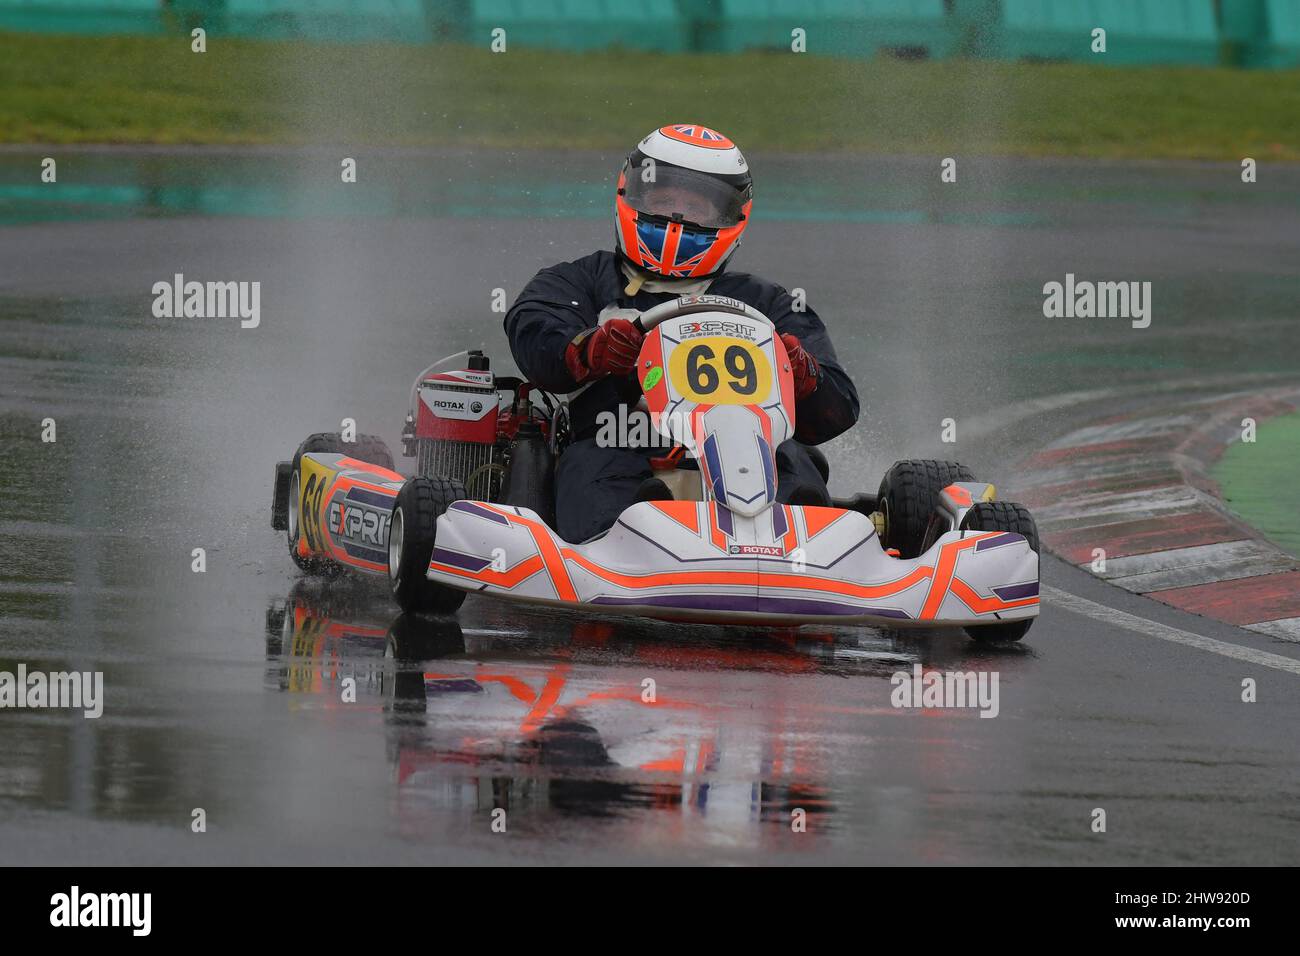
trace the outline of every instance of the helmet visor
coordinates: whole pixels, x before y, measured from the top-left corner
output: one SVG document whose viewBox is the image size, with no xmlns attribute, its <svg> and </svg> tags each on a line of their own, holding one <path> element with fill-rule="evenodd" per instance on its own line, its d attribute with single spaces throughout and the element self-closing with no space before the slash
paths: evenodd
<svg viewBox="0 0 1300 956">
<path fill-rule="evenodd" d="M 744 197 L 738 189 L 713 176 L 688 169 L 661 164 L 639 169 L 630 165 L 625 171 L 624 198 L 632 208 L 647 215 L 673 220 L 678 219 L 708 229 L 732 227 L 741 221 Z"/>
</svg>

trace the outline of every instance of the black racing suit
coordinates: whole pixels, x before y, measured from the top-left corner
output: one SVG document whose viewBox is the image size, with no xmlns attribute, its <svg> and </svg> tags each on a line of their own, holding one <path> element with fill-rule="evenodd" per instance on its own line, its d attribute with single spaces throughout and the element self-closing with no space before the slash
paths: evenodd
<svg viewBox="0 0 1300 956">
<path fill-rule="evenodd" d="M 599 313 L 609 305 L 645 311 L 676 296 L 672 293 L 639 292 L 634 296 L 625 295 L 627 280 L 613 251 L 601 251 L 542 270 L 529 282 L 507 313 L 504 324 L 516 363 L 528 379 L 547 391 L 563 394 L 578 388 L 564 362 L 566 347 L 579 332 L 597 325 Z M 581 542 L 609 528 L 634 498 L 639 485 L 652 474 L 648 458 L 664 451 L 598 446 L 596 436 L 600 412 L 631 413 L 642 394 L 634 376 L 598 379 L 569 402 L 574 441 L 560 457 L 556 477 L 556 529 L 566 541 Z M 796 437 L 777 448 L 778 500 L 787 501 L 797 486 L 804 485 L 825 495 L 825 483 L 804 446 L 823 443 L 848 430 L 856 421 L 860 406 L 854 385 L 838 362 L 824 324 L 812 309 L 795 310 L 792 296 L 780 286 L 746 273 L 723 273 L 712 280 L 707 292 L 739 299 L 771 318 L 779 334 L 794 334 L 821 366 L 817 390 L 796 404 Z"/>
</svg>

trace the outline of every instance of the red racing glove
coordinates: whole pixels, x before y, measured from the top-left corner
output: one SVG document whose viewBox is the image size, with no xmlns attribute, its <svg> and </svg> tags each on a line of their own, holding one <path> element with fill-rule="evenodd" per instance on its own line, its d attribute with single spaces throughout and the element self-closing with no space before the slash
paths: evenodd
<svg viewBox="0 0 1300 956">
<path fill-rule="evenodd" d="M 633 372 L 645 333 L 628 319 L 610 318 L 595 329 L 584 330 L 567 345 L 564 357 L 566 368 L 575 381 L 580 384 L 594 379 L 612 375 L 625 376 Z"/>
<path fill-rule="evenodd" d="M 783 334 L 781 339 L 786 348 L 793 375 L 796 400 L 801 400 L 812 394 L 819 385 L 820 375 L 820 368 L 815 358 L 803 348 L 798 338 L 792 334 Z"/>
</svg>

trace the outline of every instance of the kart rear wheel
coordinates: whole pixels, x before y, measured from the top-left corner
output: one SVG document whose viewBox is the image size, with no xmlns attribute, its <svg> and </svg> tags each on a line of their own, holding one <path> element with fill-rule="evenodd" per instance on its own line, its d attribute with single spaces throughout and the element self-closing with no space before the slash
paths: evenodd
<svg viewBox="0 0 1300 956">
<path fill-rule="evenodd" d="M 437 520 L 452 502 L 468 498 L 463 485 L 458 481 L 451 479 L 416 477 L 408 480 L 402 487 L 395 501 L 390 521 L 388 570 L 392 592 L 396 601 L 404 612 L 451 613 L 458 609 L 465 599 L 466 592 L 428 579 L 426 574 L 434 546 Z"/>
<path fill-rule="evenodd" d="M 928 524 L 943 489 L 954 482 L 975 481 L 974 476 L 967 467 L 955 462 L 935 460 L 907 460 L 896 462 L 884 476 L 879 489 L 877 507 L 884 519 L 884 529 L 881 535 L 882 547 L 897 549 L 901 558 L 914 558 L 923 553 Z"/>
<path fill-rule="evenodd" d="M 1013 532 L 1024 536 L 1034 553 L 1040 553 L 1039 536 L 1035 521 L 1029 511 L 1023 505 L 1013 502 L 995 501 L 977 503 L 965 514 L 960 530 Z M 975 626 L 965 628 L 968 635 L 979 642 L 1004 643 L 1020 640 L 1032 626 L 1033 618 L 1008 622 Z"/>
<path fill-rule="evenodd" d="M 293 467 L 296 471 L 303 453 L 343 454 L 355 459 L 391 470 L 394 468 L 394 460 L 391 452 L 382 438 L 374 435 L 358 434 L 353 442 L 347 442 L 343 440 L 341 432 L 312 434 L 301 443 L 293 459 Z"/>
<path fill-rule="evenodd" d="M 287 529 L 290 481 L 292 470 L 292 462 L 278 462 L 275 467 L 273 483 L 273 495 L 271 524 L 273 530 L 282 531 Z"/>
</svg>

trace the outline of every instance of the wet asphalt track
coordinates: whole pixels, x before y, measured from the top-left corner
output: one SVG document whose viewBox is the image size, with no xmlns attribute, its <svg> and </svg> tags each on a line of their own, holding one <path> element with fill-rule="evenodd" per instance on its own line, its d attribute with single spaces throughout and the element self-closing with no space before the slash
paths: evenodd
<svg viewBox="0 0 1300 956">
<path fill-rule="evenodd" d="M 300 583 L 268 518 L 270 470 L 304 436 L 349 416 L 395 445 L 410 377 L 434 357 L 480 342 L 503 364 L 500 318 L 487 309 L 493 287 L 514 293 L 537 267 L 608 242 L 609 221 L 584 204 L 611 168 L 609 156 L 533 157 L 536 180 L 574 183 L 573 201 L 522 192 L 503 209 L 488 200 L 516 184 L 511 158 L 470 156 L 434 164 L 447 195 L 428 209 L 396 200 L 422 194 L 414 159 L 378 159 L 376 169 L 417 184 L 374 194 L 367 209 L 334 211 L 306 183 L 336 167 L 333 158 L 246 160 L 216 153 L 191 161 L 238 184 L 290 165 L 299 200 L 268 215 L 175 216 L 167 207 L 89 223 L 32 223 L 0 229 L 0 471 L 0 669 L 103 669 L 107 680 L 106 715 L 96 722 L 58 712 L 0 711 L 0 862 L 435 862 L 1294 863 L 1300 839 L 1300 676 L 1172 643 L 1049 605 L 1022 646 L 989 651 L 954 633 L 895 635 L 865 630 L 729 631 L 520 609 L 470 598 L 456 622 L 399 618 L 382 590 Z M 1024 400 L 1083 390 L 1114 392 L 1101 405 L 1122 412 L 1150 388 L 1251 387 L 1300 375 L 1295 305 L 1300 257 L 1300 172 L 1267 170 L 1248 188 L 1231 167 L 965 162 L 960 199 L 942 191 L 928 161 L 841 159 L 822 166 L 776 157 L 754 167 L 770 177 L 772 220 L 756 219 L 738 265 L 808 291 L 859 383 L 866 409 L 860 428 L 830 448 L 835 491 L 872 488 L 895 456 L 961 457 L 999 486 L 1014 485 L 1014 464 L 1099 405 L 1021 417 Z M 1154 282 L 1153 327 L 1134 331 L 1121 320 L 1044 320 L 1040 286 L 1065 275 Z M 889 675 L 916 662 L 944 669 L 998 671 L 1001 715 L 891 709 Z M 150 285 L 172 276 L 262 281 L 262 325 L 152 318 Z M 1132 614 L 1295 660 L 1300 648 L 1172 611 L 1045 558 L 1045 583 Z M 957 419 L 957 446 L 939 443 L 939 419 Z M 490 832 L 492 807 L 508 807 L 508 833 Z M 1240 703 L 1241 678 L 1258 680 L 1259 703 Z M 58 443 L 39 443 L 39 421 L 57 419 Z M 644 679 L 656 681 L 659 707 L 638 702 Z M 1108 833 L 1089 831 L 1092 808 L 1107 809 Z M 790 832 L 791 809 L 808 811 L 807 833 Z M 190 572 L 193 547 L 207 549 L 207 573 Z M 357 678 L 357 702 L 341 702 L 341 679 Z M 189 831 L 194 807 L 207 811 L 208 833 Z"/>
</svg>

